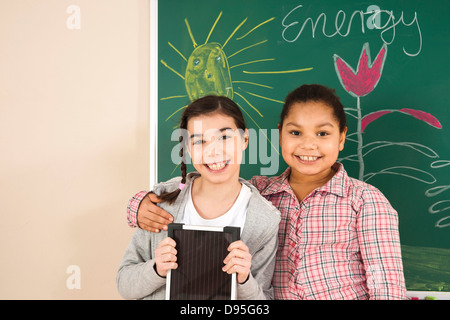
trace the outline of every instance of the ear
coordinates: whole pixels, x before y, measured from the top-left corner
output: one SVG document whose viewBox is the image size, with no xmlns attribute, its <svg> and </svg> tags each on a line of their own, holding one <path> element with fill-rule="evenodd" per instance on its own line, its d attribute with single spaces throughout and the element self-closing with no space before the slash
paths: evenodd
<svg viewBox="0 0 450 320">
<path fill-rule="evenodd" d="M 339 151 L 342 151 L 344 148 L 345 141 L 347 130 L 349 128 L 345 127 L 343 131 L 343 132 L 340 133 L 339 147 Z"/>
<path fill-rule="evenodd" d="M 277 126 L 277 127 L 279 131 L 279 142 L 281 146 L 281 140 L 282 128 L 280 122 Z"/>
<path fill-rule="evenodd" d="M 246 150 L 248 146 L 249 142 L 249 134 L 248 129 L 246 129 L 244 130 L 243 139 L 243 150 Z"/>
</svg>

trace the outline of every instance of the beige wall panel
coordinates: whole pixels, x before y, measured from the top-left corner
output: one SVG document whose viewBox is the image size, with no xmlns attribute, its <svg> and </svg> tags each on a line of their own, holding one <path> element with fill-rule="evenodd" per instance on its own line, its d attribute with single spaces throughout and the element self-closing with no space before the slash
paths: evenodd
<svg viewBox="0 0 450 320">
<path fill-rule="evenodd" d="M 149 2 L 136 0 L 80 0 L 76 1 L 54 0 L 0 0 L 0 238 L 1 263 L 0 268 L 0 299 L 120 299 L 115 286 L 115 278 L 118 265 L 133 232 L 126 224 L 126 203 L 134 192 L 148 188 L 149 182 Z M 67 273 L 69 266 L 79 267 L 80 275 Z M 72 288 L 70 283 L 79 283 L 81 288 Z"/>
</svg>

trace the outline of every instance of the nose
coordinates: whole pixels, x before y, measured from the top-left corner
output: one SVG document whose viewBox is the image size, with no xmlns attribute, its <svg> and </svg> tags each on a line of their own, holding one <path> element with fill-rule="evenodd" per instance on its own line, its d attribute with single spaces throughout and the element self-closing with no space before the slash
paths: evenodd
<svg viewBox="0 0 450 320">
<path fill-rule="evenodd" d="M 206 156 L 212 158 L 216 156 L 221 154 L 223 152 L 221 142 L 220 144 L 220 139 L 218 139 L 215 137 L 214 136 L 208 144 L 207 145 L 204 154 Z"/>
<path fill-rule="evenodd" d="M 302 137 L 300 141 L 300 145 L 303 149 L 307 149 L 311 150 L 312 149 L 316 149 L 317 147 L 317 145 L 315 137 L 305 135 L 305 136 Z"/>
</svg>

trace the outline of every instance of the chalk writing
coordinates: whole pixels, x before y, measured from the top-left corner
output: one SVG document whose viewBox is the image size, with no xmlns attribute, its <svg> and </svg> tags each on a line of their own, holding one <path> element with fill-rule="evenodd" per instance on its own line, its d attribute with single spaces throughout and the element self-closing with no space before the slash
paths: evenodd
<svg viewBox="0 0 450 320">
<path fill-rule="evenodd" d="M 353 23 L 361 23 L 361 33 L 366 34 L 366 28 L 380 30 L 380 38 L 386 45 L 390 45 L 395 41 L 396 35 L 396 27 L 403 26 L 409 28 L 416 28 L 418 40 L 418 48 L 414 51 L 407 50 L 403 46 L 403 52 L 409 56 L 415 56 L 419 55 L 422 49 L 422 34 L 419 23 L 417 12 L 414 12 L 414 16 L 410 22 L 405 21 L 403 10 L 399 16 L 395 15 L 393 11 L 379 9 L 377 6 L 370 6 L 366 12 L 362 10 L 355 10 L 347 21 L 347 15 L 343 10 L 339 10 L 336 15 L 334 20 L 334 24 L 331 28 L 334 32 L 327 32 L 331 27 L 327 24 L 327 14 L 323 12 L 319 14 L 315 20 L 310 17 L 304 17 L 302 10 L 303 5 L 298 5 L 289 12 L 282 20 L 282 38 L 287 42 L 296 42 L 302 34 L 308 24 L 311 26 L 311 32 L 312 38 L 315 38 L 316 31 L 322 19 L 322 26 L 321 31 L 324 36 L 329 38 L 337 36 L 346 37 L 351 33 Z M 386 21 L 383 25 L 380 21 Z"/>
</svg>

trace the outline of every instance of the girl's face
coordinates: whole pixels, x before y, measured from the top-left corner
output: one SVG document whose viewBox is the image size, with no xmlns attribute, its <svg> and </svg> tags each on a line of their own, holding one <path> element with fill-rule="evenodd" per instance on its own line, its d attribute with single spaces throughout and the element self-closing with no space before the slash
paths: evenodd
<svg viewBox="0 0 450 320">
<path fill-rule="evenodd" d="M 282 128 L 280 132 L 280 143 L 284 160 L 291 168 L 291 175 L 304 180 L 315 180 L 322 179 L 330 175 L 332 165 L 336 162 L 339 152 L 343 149 L 345 140 L 346 129 L 341 133 L 339 130 L 339 122 L 333 114 L 333 108 L 322 102 L 311 102 L 302 103 L 294 103 L 291 107 L 283 122 Z"/>
<path fill-rule="evenodd" d="M 237 128 L 233 118 L 219 113 L 214 113 L 190 118 L 187 124 L 187 130 L 189 135 L 188 142 L 188 151 L 192 159 L 194 168 L 200 173 L 202 178 L 214 183 L 221 183 L 229 181 L 237 181 L 243 152 L 248 146 L 248 132 L 246 128 L 244 133 Z"/>
</svg>

